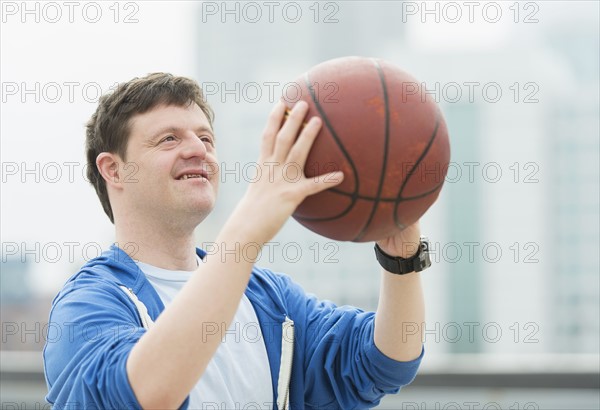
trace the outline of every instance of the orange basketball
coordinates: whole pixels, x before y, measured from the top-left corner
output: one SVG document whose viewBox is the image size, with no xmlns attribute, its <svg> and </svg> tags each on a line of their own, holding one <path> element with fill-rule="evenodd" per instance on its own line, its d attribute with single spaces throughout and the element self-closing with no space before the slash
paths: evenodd
<svg viewBox="0 0 600 410">
<path fill-rule="evenodd" d="M 292 216 L 304 226 L 317 233 L 336 240 L 362 242 L 379 240 L 393 235 L 419 219 L 436 200 L 444 182 L 450 158 L 450 148 L 447 127 L 437 104 L 424 91 L 421 83 L 400 68 L 384 60 L 358 57 L 345 57 L 324 62 L 312 68 L 297 80 L 297 96 L 286 95 L 284 99 L 290 108 L 299 100 L 307 101 L 310 108 L 307 118 L 318 115 L 323 121 L 323 126 L 311 150 L 304 170 L 307 178 L 335 170 L 343 170 L 345 177 L 340 185 L 305 199 Z"/>
</svg>

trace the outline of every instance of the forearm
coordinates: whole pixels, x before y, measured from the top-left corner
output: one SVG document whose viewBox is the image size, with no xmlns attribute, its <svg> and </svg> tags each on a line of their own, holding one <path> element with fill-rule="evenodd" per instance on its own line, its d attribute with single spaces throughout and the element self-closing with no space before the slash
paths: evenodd
<svg viewBox="0 0 600 410">
<path fill-rule="evenodd" d="M 222 332 L 215 332 L 215 327 L 220 330 L 226 330 L 232 321 L 248 282 L 255 257 L 246 252 L 243 256 L 239 253 L 217 254 L 208 256 L 206 262 L 201 264 L 196 272 L 174 300 L 159 317 L 154 325 L 140 340 L 132 350 L 127 362 L 127 373 L 135 395 L 143 408 L 178 408 L 204 372 L 208 364 L 221 342 Z M 221 248 L 229 250 L 242 249 L 248 243 L 257 241 L 239 229 L 244 226 L 244 217 L 237 211 L 224 227 L 217 240 Z"/>
<path fill-rule="evenodd" d="M 409 361 L 417 358 L 422 350 L 422 326 L 425 320 L 423 291 L 421 285 L 420 272 L 414 272 L 403 275 L 397 275 L 382 270 L 382 277 L 379 303 L 375 317 L 374 338 L 375 343 L 379 350 L 387 356 L 398 361 Z"/>
</svg>

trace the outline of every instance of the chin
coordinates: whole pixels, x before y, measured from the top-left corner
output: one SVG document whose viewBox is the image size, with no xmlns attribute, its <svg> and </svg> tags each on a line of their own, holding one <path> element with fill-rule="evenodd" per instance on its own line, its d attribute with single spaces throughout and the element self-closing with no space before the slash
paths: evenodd
<svg viewBox="0 0 600 410">
<path fill-rule="evenodd" d="M 211 199 L 207 199 L 203 200 L 194 201 L 192 204 L 188 204 L 187 210 L 189 214 L 196 215 L 203 215 L 202 220 L 214 209 L 215 201 Z"/>
</svg>

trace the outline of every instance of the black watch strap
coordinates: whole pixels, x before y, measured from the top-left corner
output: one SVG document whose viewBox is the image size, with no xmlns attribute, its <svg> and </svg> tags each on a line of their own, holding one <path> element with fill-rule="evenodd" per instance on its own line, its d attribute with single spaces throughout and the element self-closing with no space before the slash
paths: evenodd
<svg viewBox="0 0 600 410">
<path fill-rule="evenodd" d="M 386 253 L 375 243 L 375 251 L 376 257 L 381 266 L 387 271 L 396 274 L 404 274 L 422 271 L 431 266 L 431 262 L 429 254 L 429 243 L 427 238 L 421 237 L 419 248 L 416 254 L 409 258 L 394 257 Z"/>
</svg>

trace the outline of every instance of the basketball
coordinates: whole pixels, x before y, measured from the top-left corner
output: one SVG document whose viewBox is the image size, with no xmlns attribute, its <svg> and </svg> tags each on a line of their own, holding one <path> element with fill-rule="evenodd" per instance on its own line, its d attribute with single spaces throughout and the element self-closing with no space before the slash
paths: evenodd
<svg viewBox="0 0 600 410">
<path fill-rule="evenodd" d="M 345 57 L 327 61 L 313 67 L 295 81 L 295 91 L 289 87 L 283 98 L 289 108 L 302 99 L 309 104 L 308 118 L 318 115 L 323 121 L 323 126 L 309 154 L 304 170 L 306 176 L 311 177 L 332 171 L 344 171 L 344 180 L 340 185 L 306 198 L 292 215 L 300 224 L 321 235 L 335 240 L 360 242 L 375 241 L 394 235 L 420 218 L 437 199 L 447 172 L 450 156 L 450 148 L 447 128 L 442 114 L 433 98 L 425 92 L 425 86 L 405 71 L 384 60 L 359 57 Z"/>
</svg>

